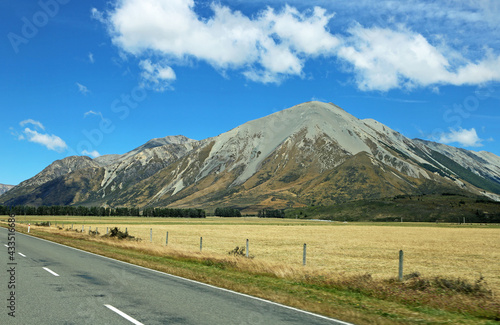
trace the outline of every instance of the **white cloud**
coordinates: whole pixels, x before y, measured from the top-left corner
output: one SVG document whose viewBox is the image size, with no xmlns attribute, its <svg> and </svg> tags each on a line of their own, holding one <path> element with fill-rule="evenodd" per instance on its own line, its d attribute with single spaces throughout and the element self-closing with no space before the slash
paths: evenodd
<svg viewBox="0 0 500 325">
<path fill-rule="evenodd" d="M 31 119 L 27 119 L 20 122 L 19 125 L 22 127 L 26 127 L 22 131 L 18 131 L 11 127 L 10 130 L 12 135 L 16 137 L 19 140 L 27 140 L 31 142 L 40 144 L 51 150 L 62 152 L 67 149 L 66 143 L 59 137 L 55 135 L 37 131 L 37 129 L 40 130 L 45 131 L 45 128 L 41 122 Z M 34 129 L 24 126 L 31 125 L 35 128 Z"/>
<path fill-rule="evenodd" d="M 13 136 L 19 140 L 24 140 L 25 138 L 23 134 L 21 134 L 16 130 L 12 127 L 9 127 L 10 132 L 12 136 Z"/>
<path fill-rule="evenodd" d="M 59 137 L 55 135 L 51 135 L 43 133 L 39 133 L 39 132 L 35 130 L 31 130 L 30 128 L 25 128 L 23 132 L 27 140 L 31 142 L 40 144 L 46 147 L 51 150 L 57 151 L 58 152 L 62 152 L 67 149 L 66 143 Z"/>
<path fill-rule="evenodd" d="M 439 137 L 438 141 L 445 144 L 454 143 L 458 143 L 463 146 L 468 147 L 479 147 L 484 145 L 481 142 L 485 140 L 479 138 L 474 127 L 469 130 L 461 128 L 457 130 L 451 129 L 449 133 L 442 133 Z"/>
<path fill-rule="evenodd" d="M 159 63 L 153 63 L 148 59 L 146 60 L 140 61 L 139 65 L 143 70 L 141 74 L 142 81 L 141 79 L 142 86 L 146 87 L 151 88 L 156 91 L 163 91 L 170 88 L 171 81 L 175 81 L 176 77 L 174 70 L 170 66 Z"/>
<path fill-rule="evenodd" d="M 458 68 L 457 72 L 449 75 L 449 83 L 454 85 L 471 84 L 480 84 L 484 83 L 488 81 L 500 81 L 500 56 L 496 56 L 489 50 L 486 56 L 483 60 L 476 62 L 469 62 L 465 65 Z"/>
<path fill-rule="evenodd" d="M 89 93 L 90 92 L 88 88 L 85 86 L 77 82 L 76 83 L 76 84 L 78 88 L 79 92 L 85 95 Z"/>
<path fill-rule="evenodd" d="M 43 130 L 45 129 L 42 123 L 38 121 L 31 119 L 26 119 L 28 120 L 24 120 L 19 123 L 20 126 L 23 127 L 28 124 L 34 125 L 35 126 Z"/>
<path fill-rule="evenodd" d="M 102 23 L 106 23 L 106 19 L 104 18 L 104 14 L 100 11 L 95 8 L 92 8 L 91 11 L 91 18 L 92 18 Z"/>
<path fill-rule="evenodd" d="M 327 25 L 334 16 L 333 14 L 328 14 L 325 9 L 318 7 L 314 7 L 312 12 L 308 15 L 300 12 L 295 8 L 289 6 L 285 6 L 284 10 L 277 14 L 273 9 L 269 9 L 263 13 L 263 19 L 269 27 L 271 33 L 275 33 L 280 39 L 280 41 L 298 52 L 313 56 L 317 56 L 323 54 L 330 54 L 332 50 L 341 42 L 328 31 Z"/>
<path fill-rule="evenodd" d="M 101 112 L 96 112 L 92 110 L 88 111 L 84 113 L 84 118 L 88 117 L 90 115 L 95 115 L 101 117 L 102 120 L 103 118 L 103 116 Z"/>
<path fill-rule="evenodd" d="M 277 83 L 288 77 L 303 77 L 307 60 L 321 56 L 329 59 L 342 70 L 352 72 L 358 88 L 365 91 L 385 91 L 400 88 L 430 87 L 436 91 L 443 85 L 476 85 L 500 80 L 500 55 L 480 42 L 473 49 L 469 49 L 464 36 L 467 31 L 458 31 L 457 26 L 462 26 L 466 23 L 474 24 L 474 35 L 489 34 L 484 27 L 484 17 L 494 17 L 488 24 L 498 21 L 495 15 L 487 15 L 488 12 L 499 12 L 500 6 L 490 0 L 483 0 L 480 4 L 470 3 L 458 7 L 452 3 L 436 4 L 432 2 L 411 1 L 405 2 L 383 1 L 374 5 L 371 1 L 333 2 L 316 0 L 311 3 L 329 7 L 329 12 L 321 7 L 300 11 L 294 7 L 287 5 L 278 10 L 269 7 L 249 16 L 216 2 L 210 5 L 213 14 L 201 17 L 195 9 L 195 0 L 119 0 L 113 9 L 104 13 L 94 8 L 91 12 L 93 18 L 106 24 L 114 44 L 123 52 L 139 58 L 143 83 L 158 90 L 168 89 L 175 78 L 174 65 L 185 64 L 194 60 L 205 61 L 224 74 L 228 70 L 235 70 L 254 82 Z M 370 22 L 369 28 L 359 24 L 353 24 L 351 12 L 359 12 L 359 16 Z M 342 20 L 337 33 L 331 33 L 329 27 Z M 425 27 L 426 34 L 413 31 Z M 409 17 L 399 24 L 403 13 Z M 305 6 L 303 2 L 291 1 L 301 7 Z M 344 33 L 347 20 L 351 27 Z M 445 26 L 441 26 L 443 20 L 451 22 Z M 440 29 L 447 34 L 439 34 Z M 467 41 L 472 41 L 473 37 L 468 37 Z"/>
<path fill-rule="evenodd" d="M 89 60 L 92 64 L 93 63 L 95 62 L 93 53 L 89 52 L 88 55 Z"/>
<path fill-rule="evenodd" d="M 464 85 L 481 84 L 491 81 L 500 81 L 500 56 L 494 56 L 490 50 L 482 61 L 474 62 L 468 61 L 457 52 L 444 46 L 440 48 L 429 43 L 425 37 L 402 27 L 397 30 L 376 27 L 366 28 L 358 25 L 348 30 L 351 36 L 346 39 L 346 45 L 341 47 L 338 52 L 339 57 L 350 63 L 355 74 L 358 87 L 362 90 L 380 90 L 385 91 L 396 88 L 409 88 L 442 85 L 446 84 L 459 86 Z"/>
<path fill-rule="evenodd" d="M 492 27 L 500 27 L 500 22 L 498 18 L 500 14 L 500 2 L 497 0 L 482 0 L 474 2 L 479 7 L 481 12 L 478 16 L 480 17 L 480 22 L 486 22 Z"/>
<path fill-rule="evenodd" d="M 287 5 L 280 13 L 268 8 L 251 18 L 220 4 L 212 4 L 213 17 L 201 18 L 194 10 L 194 0 L 122 0 L 108 15 L 107 20 L 113 43 L 125 52 L 138 56 L 155 54 L 168 62 L 184 62 L 191 59 L 206 61 L 218 70 L 237 69 L 252 80 L 264 82 L 277 82 L 286 76 L 300 76 L 306 59 L 320 55 L 330 55 L 339 42 L 336 36 L 329 33 L 326 26 L 331 17 L 324 9 L 318 8 L 301 13 Z M 92 15 L 99 17 L 97 10 Z"/>
<path fill-rule="evenodd" d="M 95 150 L 94 150 L 90 152 L 86 150 L 84 150 L 80 153 L 83 155 L 86 155 L 91 157 L 94 158 L 101 156 L 99 152 Z"/>
<path fill-rule="evenodd" d="M 444 67 L 448 65 L 447 59 L 426 41 L 421 35 L 412 33 L 406 30 L 396 31 L 378 28 L 367 29 L 359 25 L 349 30 L 351 36 L 348 40 L 349 46 L 344 46 L 338 51 L 339 57 L 351 63 L 355 73 L 358 87 L 363 90 L 387 90 L 400 87 L 411 87 L 417 84 L 424 84 L 435 83 L 437 78 L 436 71 L 440 76 Z"/>
</svg>

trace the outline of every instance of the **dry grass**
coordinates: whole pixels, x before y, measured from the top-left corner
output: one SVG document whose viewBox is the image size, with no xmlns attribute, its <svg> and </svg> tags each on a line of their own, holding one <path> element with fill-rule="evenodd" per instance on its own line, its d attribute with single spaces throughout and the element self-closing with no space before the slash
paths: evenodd
<svg viewBox="0 0 500 325">
<path fill-rule="evenodd" d="M 277 268 L 302 267 L 303 244 L 307 242 L 307 270 L 323 273 L 341 273 L 349 275 L 370 274 L 376 279 L 390 278 L 398 275 L 398 253 L 401 248 L 405 252 L 405 273 L 418 272 L 427 277 L 444 276 L 461 278 L 474 281 L 482 275 L 495 291 L 500 292 L 500 276 L 498 260 L 500 262 L 500 228 L 479 228 L 437 227 L 430 225 L 423 227 L 395 226 L 391 227 L 289 220 L 270 220 L 253 218 L 229 219 L 217 218 L 197 219 L 107 218 L 88 218 L 85 222 L 85 229 L 98 227 L 101 234 L 106 233 L 106 227 L 119 227 L 123 232 L 126 228 L 133 237 L 141 238 L 143 243 L 150 243 L 150 229 L 153 228 L 153 244 L 159 247 L 165 246 L 166 231 L 169 232 L 168 248 L 186 252 L 199 252 L 200 237 L 203 237 L 203 253 L 221 257 L 237 246 L 244 246 L 247 238 L 250 243 L 250 254 L 254 256 L 254 262 L 281 265 Z M 68 228 L 72 221 L 74 229 L 82 229 L 82 217 L 72 219 L 51 217 L 38 220 L 50 220 Z"/>
</svg>

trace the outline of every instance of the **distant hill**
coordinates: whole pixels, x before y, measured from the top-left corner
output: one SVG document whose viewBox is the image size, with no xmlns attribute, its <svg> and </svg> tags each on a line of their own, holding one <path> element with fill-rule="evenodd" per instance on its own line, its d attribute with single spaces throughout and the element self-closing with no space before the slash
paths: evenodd
<svg viewBox="0 0 500 325">
<path fill-rule="evenodd" d="M 288 208 L 315 205 L 330 205 L 359 200 L 374 200 L 401 195 L 426 195 L 446 193 L 481 196 L 500 201 L 500 157 L 487 152 L 475 152 L 417 139 L 410 139 L 372 119 L 360 120 L 333 104 L 318 102 L 307 102 L 256 120 L 250 121 L 218 136 L 198 141 L 181 136 L 172 136 L 151 140 L 123 155 L 111 155 L 103 158 L 69 157 L 55 162 L 34 177 L 22 183 L 0 197 L 0 204 L 13 205 L 67 205 L 106 206 L 203 208 L 209 210 L 219 207 L 231 207 L 250 212 L 266 208 Z"/>
<path fill-rule="evenodd" d="M 14 187 L 14 185 L 10 185 L 0 184 L 0 195 L 8 191 L 12 188 Z"/>
<path fill-rule="evenodd" d="M 500 202 L 490 200 L 485 197 L 457 195 L 445 193 L 437 195 L 400 195 L 390 198 L 354 201 L 328 206 L 315 206 L 291 209 L 286 210 L 286 218 L 311 219 L 322 219 L 336 221 L 349 221 L 420 222 L 432 222 L 467 223 L 500 223 Z"/>
</svg>

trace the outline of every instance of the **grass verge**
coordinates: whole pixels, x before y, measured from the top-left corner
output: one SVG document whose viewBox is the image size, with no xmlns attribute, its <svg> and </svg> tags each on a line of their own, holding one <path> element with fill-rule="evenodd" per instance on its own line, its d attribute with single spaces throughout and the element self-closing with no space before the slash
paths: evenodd
<svg viewBox="0 0 500 325">
<path fill-rule="evenodd" d="M 426 278 L 418 274 L 409 275 L 403 283 L 392 279 L 374 280 L 369 274 L 351 275 L 321 273 L 306 267 L 302 268 L 247 259 L 242 257 L 180 251 L 134 240 L 122 240 L 100 236 L 90 236 L 75 232 L 55 228 L 31 227 L 31 235 L 120 260 L 266 299 L 357 324 L 496 324 L 500 319 L 500 301 L 480 277 L 475 283 L 459 279 L 442 277 Z M 26 233 L 25 225 L 18 225 L 17 232 Z"/>
</svg>

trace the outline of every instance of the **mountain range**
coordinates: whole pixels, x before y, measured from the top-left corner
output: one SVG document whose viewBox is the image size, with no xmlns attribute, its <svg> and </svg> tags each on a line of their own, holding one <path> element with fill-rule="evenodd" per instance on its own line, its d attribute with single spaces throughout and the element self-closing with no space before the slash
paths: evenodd
<svg viewBox="0 0 500 325">
<path fill-rule="evenodd" d="M 198 207 L 210 210 L 216 207 L 233 207 L 248 211 L 254 211 L 264 208 L 282 208 L 315 205 L 327 205 L 361 199 L 372 199 L 408 194 L 454 193 L 486 196 L 494 200 L 500 201 L 500 157 L 488 152 L 476 152 L 418 139 L 411 139 L 372 119 L 360 120 L 333 104 L 313 101 L 301 104 L 256 120 L 250 121 L 218 136 L 198 141 L 182 136 L 171 136 L 151 140 L 139 147 L 122 155 L 106 155 L 94 159 L 84 156 L 72 156 L 54 162 L 39 173 L 0 196 L 0 205 L 61 205 L 159 207 Z"/>
</svg>

